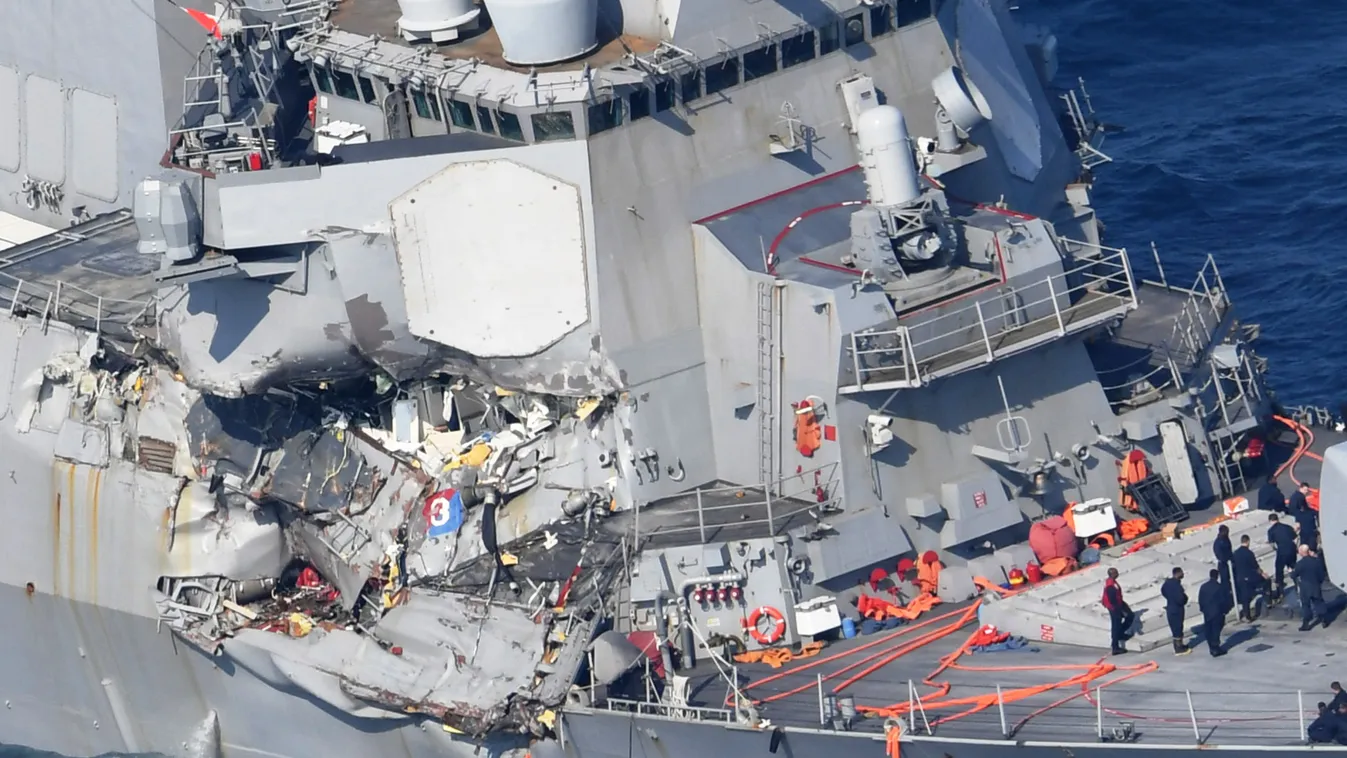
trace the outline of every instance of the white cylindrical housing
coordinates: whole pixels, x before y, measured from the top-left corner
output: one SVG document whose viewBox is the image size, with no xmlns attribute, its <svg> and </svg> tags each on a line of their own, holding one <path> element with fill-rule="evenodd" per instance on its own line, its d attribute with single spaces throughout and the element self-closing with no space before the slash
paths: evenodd
<svg viewBox="0 0 1347 758">
<path fill-rule="evenodd" d="M 919 199 L 922 194 L 905 120 L 900 110 L 892 105 L 879 105 L 866 110 L 857 120 L 857 134 L 860 153 L 860 162 L 868 188 L 869 201 L 876 206 L 902 206 Z"/>
<path fill-rule="evenodd" d="M 597 12 L 598 0 L 486 0 L 487 7 L 503 49 L 502 58 L 516 66 L 544 65 L 579 57 L 597 47 Z"/>
<path fill-rule="evenodd" d="M 430 33 L 443 31 L 455 28 L 475 19 L 479 13 L 472 0 L 398 0 L 398 5 L 402 14 L 397 25 L 403 30 L 415 33 Z"/>
<path fill-rule="evenodd" d="M 936 112 L 937 144 L 939 152 L 950 153 L 957 152 L 962 145 L 954 124 L 942 107 L 938 107 Z"/>
</svg>

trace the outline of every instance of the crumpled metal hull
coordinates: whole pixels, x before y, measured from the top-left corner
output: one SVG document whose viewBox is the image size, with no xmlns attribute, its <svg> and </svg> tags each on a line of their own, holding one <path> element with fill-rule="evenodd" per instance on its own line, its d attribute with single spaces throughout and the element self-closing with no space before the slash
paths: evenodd
<svg viewBox="0 0 1347 758">
<path fill-rule="evenodd" d="M 5 609 L 0 661 L 0 744 L 19 745 L 80 758 L 111 753 L 150 753 L 208 758 L 235 755 L 341 758 L 506 757 L 525 754 L 526 743 L 506 740 L 489 742 L 478 754 L 476 744 L 446 732 L 436 724 L 413 719 L 357 720 L 274 689 L 233 664 L 227 654 L 211 658 L 157 627 L 156 620 L 0 584 L 0 603 Z"/>
</svg>

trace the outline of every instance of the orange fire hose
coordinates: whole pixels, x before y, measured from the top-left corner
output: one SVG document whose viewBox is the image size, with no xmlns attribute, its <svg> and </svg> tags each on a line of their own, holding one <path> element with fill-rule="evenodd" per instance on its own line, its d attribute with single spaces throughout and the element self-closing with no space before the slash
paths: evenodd
<svg viewBox="0 0 1347 758">
<path fill-rule="evenodd" d="M 1304 456 L 1322 462 L 1323 457 L 1310 451 L 1314 438 L 1313 432 L 1307 427 L 1291 419 L 1274 414 L 1274 419 L 1288 427 L 1297 434 L 1298 443 L 1295 451 L 1289 459 L 1279 467 L 1274 474 L 1274 478 L 1279 477 L 1284 473 L 1298 486 L 1301 482 L 1294 475 L 1295 464 Z"/>
<path fill-rule="evenodd" d="M 814 659 L 809 662 L 766 677 L 755 681 L 740 688 L 742 692 L 824 664 L 844 658 L 907 635 L 915 631 L 958 616 L 965 615 L 964 609 L 944 613 L 918 623 L 906 626 L 888 635 L 860 646 L 828 656 Z M 823 677 L 823 681 L 829 681 L 871 661 L 909 646 L 908 640 L 902 640 L 882 650 L 865 657 Z M 811 682 L 792 690 L 772 695 L 753 702 L 759 704 L 774 702 L 799 693 L 815 689 L 818 684 Z M 961 620 L 960 625 L 967 623 Z"/>
<path fill-rule="evenodd" d="M 1033 711 L 1015 724 L 1011 732 L 1017 731 L 1030 720 L 1063 704 L 1082 697 L 1094 704 L 1091 693 L 1159 669 L 1155 661 L 1131 666 L 1117 666 L 1102 659 L 1092 664 L 1028 666 L 968 666 L 958 662 L 982 636 L 976 631 L 953 652 L 941 658 L 937 666 L 921 683 L 935 690 L 911 703 L 900 702 L 884 707 L 857 706 L 857 711 L 872 716 L 896 719 L 908 715 L 913 708 L 922 711 L 963 708 L 930 723 L 934 726 L 969 716 L 995 706 L 1019 702 L 1051 691 L 1079 686 L 1080 690 Z M 836 685 L 832 691 L 838 693 L 906 654 L 940 640 L 976 621 L 979 601 L 965 609 L 946 613 L 906 627 L 875 641 L 783 671 L 747 685 L 746 690 L 891 642 L 888 646 L 823 677 L 827 682 L 868 663 L 872 664 Z M 1004 691 L 956 698 L 948 698 L 952 685 L 936 679 L 948 669 L 987 673 L 1014 671 L 1058 671 L 1075 673 L 1061 680 Z M 1274 415 L 1276 420 L 1296 432 L 1299 441 L 1292 457 L 1277 470 L 1274 477 L 1286 473 L 1295 483 L 1294 466 L 1303 456 L 1322 461 L 1322 457 L 1310 451 L 1315 436 L 1308 428 L 1288 418 Z M 818 685 L 813 682 L 755 701 L 760 704 L 772 702 L 813 689 Z M 898 755 L 897 732 L 886 734 L 889 756 Z M 1111 713 L 1125 718 L 1166 721 L 1170 719 L 1143 716 L 1107 709 Z M 1216 719 L 1220 722 L 1275 720 L 1282 717 L 1252 717 L 1241 719 Z M 949 622 L 919 636 L 909 636 L 913 632 L 940 623 Z"/>
</svg>

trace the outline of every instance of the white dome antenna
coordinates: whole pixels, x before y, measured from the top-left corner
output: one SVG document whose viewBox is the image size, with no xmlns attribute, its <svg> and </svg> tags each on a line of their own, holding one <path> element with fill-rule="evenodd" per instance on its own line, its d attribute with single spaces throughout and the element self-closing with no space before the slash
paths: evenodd
<svg viewBox="0 0 1347 758">
<path fill-rule="evenodd" d="M 857 120 L 857 136 L 861 165 L 868 188 L 868 196 L 871 204 L 880 207 L 906 206 L 921 198 L 922 194 L 905 120 L 901 111 L 892 105 L 879 105 L 864 111 Z"/>
<path fill-rule="evenodd" d="M 970 81 L 958 67 L 950 67 L 937 76 L 932 81 L 932 88 L 935 98 L 950 120 L 966 133 L 992 117 L 991 109 L 982 93 L 971 80 Z"/>
<path fill-rule="evenodd" d="M 430 41 L 437 43 L 451 42 L 459 38 L 460 32 L 475 29 L 481 10 L 474 5 L 473 0 L 398 0 L 398 5 L 402 14 L 397 23 L 398 32 L 408 41 L 412 43 Z"/>
<path fill-rule="evenodd" d="M 486 5 L 502 45 L 504 59 L 512 65 L 521 66 L 545 65 L 575 58 L 587 54 L 597 47 L 598 0 L 486 0 Z"/>
</svg>

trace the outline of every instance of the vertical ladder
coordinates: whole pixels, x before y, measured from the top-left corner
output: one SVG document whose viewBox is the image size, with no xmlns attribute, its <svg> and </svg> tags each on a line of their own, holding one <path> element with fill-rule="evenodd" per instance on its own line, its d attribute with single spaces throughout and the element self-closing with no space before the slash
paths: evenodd
<svg viewBox="0 0 1347 758">
<path fill-rule="evenodd" d="M 757 320 L 758 340 L 756 404 L 759 421 L 760 482 L 766 487 L 770 486 L 774 467 L 773 455 L 774 451 L 773 429 L 776 409 L 773 395 L 774 347 L 773 325 L 774 321 L 773 295 L 774 283 L 762 280 L 758 285 Z"/>
</svg>

